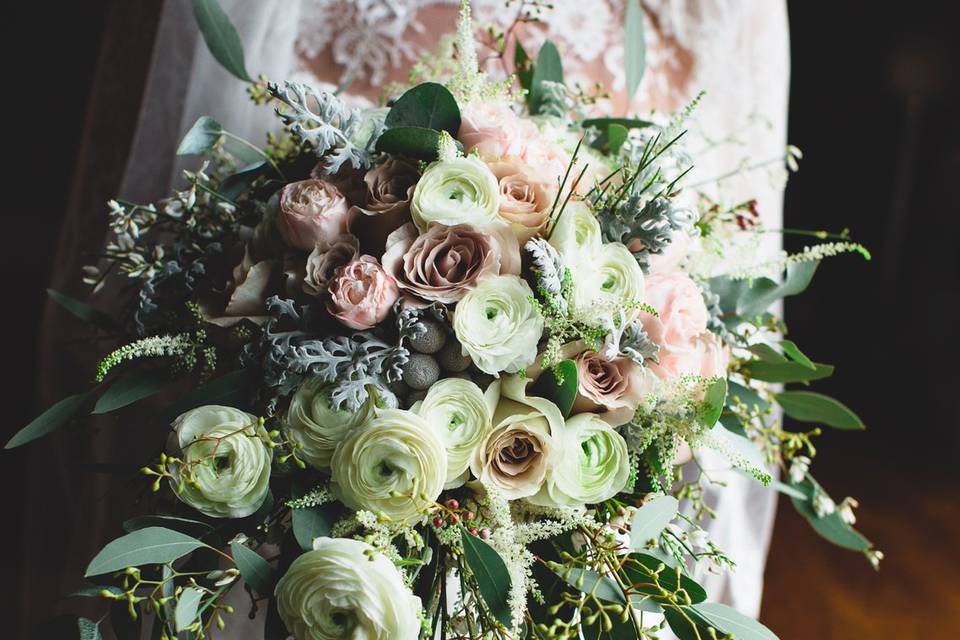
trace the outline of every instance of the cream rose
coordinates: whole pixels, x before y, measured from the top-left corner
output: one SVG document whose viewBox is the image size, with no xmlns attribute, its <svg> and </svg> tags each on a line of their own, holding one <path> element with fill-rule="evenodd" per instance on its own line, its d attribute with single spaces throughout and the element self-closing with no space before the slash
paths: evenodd
<svg viewBox="0 0 960 640">
<path fill-rule="evenodd" d="M 426 232 L 418 236 L 416 228 L 408 223 L 390 235 L 383 259 L 383 267 L 397 282 L 399 287 L 425 300 L 448 304 L 459 301 L 484 275 L 519 274 L 521 263 L 519 247 L 516 239 L 507 228 L 499 225 L 480 231 L 468 225 L 447 226 L 438 224 L 431 225 Z"/>
<path fill-rule="evenodd" d="M 642 400 L 649 393 L 651 385 L 647 382 L 644 369 L 628 358 L 620 357 L 608 360 L 593 351 L 587 350 L 574 357 L 578 374 L 578 394 L 573 407 L 574 413 L 594 412 L 610 425 L 616 427 L 624 424 L 630 421 Z"/>
<path fill-rule="evenodd" d="M 563 417 L 556 405 L 546 399 L 526 396 L 525 387 L 527 380 L 514 376 L 493 382 L 487 392 L 487 403 L 497 402 L 493 415 L 493 428 L 484 442 L 477 450 L 470 465 L 472 473 L 485 485 L 493 486 L 506 498 L 511 500 L 533 496 L 540 491 L 549 470 L 556 462 L 553 435 L 563 428 Z"/>
<path fill-rule="evenodd" d="M 279 212 L 276 219 L 277 228 L 283 239 L 289 246 L 306 251 L 312 251 L 317 242 L 328 243 L 349 231 L 350 216 L 348 203 L 339 190 L 329 182 L 317 179 L 309 179 L 285 185 L 280 195 Z"/>
<path fill-rule="evenodd" d="M 175 431 L 173 453 L 179 457 L 189 470 L 189 478 L 183 478 L 183 488 L 176 496 L 208 517 L 241 518 L 253 514 L 262 504 L 268 494 L 272 454 L 264 443 L 266 434 L 257 417 L 234 408 L 215 405 L 206 405 L 187 411 L 175 419 L 172 426 Z M 170 464 L 171 486 L 176 490 L 180 484 L 182 469 L 180 464 Z"/>
<path fill-rule="evenodd" d="M 540 492 L 529 499 L 533 503 L 548 506 L 574 506 L 599 503 L 611 498 L 624 489 L 630 474 L 629 454 L 625 440 L 609 424 L 593 413 L 584 413 L 569 418 L 561 429 L 555 433 L 554 442 L 557 450 L 555 462 L 549 468 L 545 482 Z"/>
<path fill-rule="evenodd" d="M 385 272 L 376 259 L 370 256 L 362 256 L 341 268 L 329 286 L 330 299 L 327 305 L 328 311 L 343 324 L 354 329 L 362 330 L 371 328 L 386 319 L 399 295 L 399 289 L 394 278 Z"/>
<path fill-rule="evenodd" d="M 295 559 L 277 585 L 275 591 L 277 609 L 283 623 L 296 640 L 342 640 L 348 638 L 370 640 L 417 640 L 420 632 L 421 601 L 409 591 L 394 564 L 367 543 L 352 539 L 323 537 L 314 540 L 314 548 Z"/>
<path fill-rule="evenodd" d="M 612 309 L 626 308 L 627 312 L 625 316 L 627 320 L 636 318 L 639 313 L 638 308 L 631 306 L 645 301 L 644 275 L 641 268 L 632 254 L 624 245 L 617 243 L 606 243 L 596 253 L 582 252 L 576 253 L 572 262 L 568 262 L 573 278 L 572 307 L 591 321 L 597 321 L 610 313 Z"/>
<path fill-rule="evenodd" d="M 422 416 L 433 429 L 445 446 L 447 455 L 447 474 L 445 490 L 460 486 L 466 481 L 470 464 L 476 451 L 492 429 L 492 412 L 480 388 L 471 381 L 458 378 L 448 378 L 439 381 L 430 387 L 423 401 L 416 404 L 412 410 Z"/>
<path fill-rule="evenodd" d="M 550 212 L 556 198 L 556 188 L 546 180 L 536 174 L 531 167 L 516 161 L 507 160 L 492 163 L 490 167 L 497 179 L 499 185 L 500 201 L 499 216 L 508 223 L 521 244 L 544 231 L 549 220 Z"/>
<path fill-rule="evenodd" d="M 488 277 L 480 281 L 475 288 L 464 296 L 454 310 L 453 325 L 454 331 L 466 354 L 470 355 L 475 365 L 484 372 L 495 375 L 501 372 L 515 373 L 535 360 L 537 353 L 537 346 L 543 332 L 544 320 L 532 302 L 533 294 L 528 284 L 518 276 L 510 275 Z"/>
<path fill-rule="evenodd" d="M 291 439 L 299 444 L 298 454 L 313 467 L 323 471 L 328 471 L 335 448 L 352 430 L 359 427 L 372 418 L 375 406 L 373 395 L 369 395 L 367 400 L 358 412 L 341 409 L 337 409 L 331 406 L 330 393 L 334 385 L 322 382 L 318 379 L 310 379 L 301 385 L 292 398 L 286 415 L 287 421 L 287 431 Z"/>
<path fill-rule="evenodd" d="M 498 221 L 499 187 L 495 177 L 486 164 L 476 157 L 470 156 L 444 161 L 433 162 L 425 171 L 416 185 L 410 202 L 411 216 L 417 227 L 423 232 L 432 222 L 451 226 L 465 223 L 480 229 Z"/>
<path fill-rule="evenodd" d="M 400 523 L 411 524 L 422 518 L 442 491 L 447 477 L 447 458 L 444 445 L 424 418 L 412 412 L 398 409 L 377 409 L 375 417 L 364 425 L 350 432 L 337 448 L 331 461 L 333 490 L 340 500 L 350 508 L 368 510 Z"/>
</svg>

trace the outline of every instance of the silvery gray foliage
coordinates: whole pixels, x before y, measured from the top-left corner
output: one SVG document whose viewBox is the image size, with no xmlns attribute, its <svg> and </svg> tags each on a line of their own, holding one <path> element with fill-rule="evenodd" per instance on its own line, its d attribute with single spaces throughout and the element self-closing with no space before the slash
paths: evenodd
<svg viewBox="0 0 960 640">
<path fill-rule="evenodd" d="M 260 341 L 246 345 L 243 364 L 254 364 L 261 367 L 265 384 L 274 394 L 268 404 L 268 413 L 273 414 L 278 399 L 293 392 L 308 378 L 320 378 L 323 382 L 335 383 L 331 393 L 331 402 L 336 407 L 357 412 L 368 399 L 371 388 L 375 393 L 379 405 L 393 407 L 398 406 L 398 400 L 388 385 L 401 379 L 403 365 L 409 360 L 409 351 L 402 346 L 390 344 L 365 331 L 346 336 L 319 337 L 314 311 L 308 306 L 298 306 L 294 301 L 273 296 L 267 300 L 267 309 L 271 317 L 263 327 Z"/>
<path fill-rule="evenodd" d="M 281 120 L 295 137 L 311 146 L 318 157 L 325 159 L 324 170 L 327 174 L 336 174 L 347 161 L 355 168 L 365 168 L 371 165 L 373 157 L 373 147 L 382 130 L 382 123 L 378 124 L 363 116 L 361 111 L 347 107 L 337 96 L 328 92 L 320 92 L 305 84 L 287 81 L 282 88 L 275 84 L 268 85 L 270 94 L 284 104 L 287 108 L 277 108 L 276 112 Z"/>
<path fill-rule="evenodd" d="M 639 320 L 634 320 L 626 325 L 620 337 L 619 346 L 620 353 L 642 366 L 648 361 L 658 363 L 659 345 L 652 341 Z"/>
<path fill-rule="evenodd" d="M 565 85 L 561 82 L 557 82 L 545 80 L 541 82 L 540 89 L 542 93 L 540 109 L 538 115 L 560 118 L 566 117 L 573 106 L 573 102 L 570 98 Z"/>
<path fill-rule="evenodd" d="M 524 246 L 525 250 L 531 255 L 532 261 L 531 269 L 536 275 L 539 286 L 548 293 L 554 296 L 561 311 L 566 309 L 566 302 L 562 294 L 563 280 L 566 267 L 562 258 L 555 248 L 542 238 L 536 237 L 528 241 Z"/>
<path fill-rule="evenodd" d="M 674 232 L 691 230 L 697 219 L 697 213 L 693 209 L 680 205 L 670 198 L 659 196 L 647 199 L 638 194 L 631 194 L 618 203 L 600 203 L 597 212 L 597 218 L 606 241 L 628 244 L 635 239 L 642 243 L 642 249 L 632 252 L 645 273 L 649 271 L 649 255 L 660 254 L 671 243 Z"/>
<path fill-rule="evenodd" d="M 701 290 L 701 294 L 709 314 L 707 329 L 719 336 L 723 341 L 732 346 L 740 346 L 737 341 L 735 336 L 727 327 L 722 318 L 724 314 L 720 302 L 720 296 L 711 290 L 708 283 L 701 282 L 697 283 Z"/>
</svg>

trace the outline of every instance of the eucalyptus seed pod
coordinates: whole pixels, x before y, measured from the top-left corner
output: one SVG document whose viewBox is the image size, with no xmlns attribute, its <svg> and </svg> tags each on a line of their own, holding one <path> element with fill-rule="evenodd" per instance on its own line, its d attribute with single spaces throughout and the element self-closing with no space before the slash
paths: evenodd
<svg viewBox="0 0 960 640">
<path fill-rule="evenodd" d="M 435 358 L 427 354 L 414 353 L 403 367 L 402 380 L 412 389 L 418 391 L 427 389 L 439 378 L 440 368 Z"/>
<path fill-rule="evenodd" d="M 445 327 L 441 323 L 431 320 L 423 320 L 422 325 L 427 329 L 424 332 L 413 335 L 408 339 L 408 343 L 411 349 L 423 354 L 432 354 L 441 350 L 448 341 L 448 333 Z"/>
</svg>

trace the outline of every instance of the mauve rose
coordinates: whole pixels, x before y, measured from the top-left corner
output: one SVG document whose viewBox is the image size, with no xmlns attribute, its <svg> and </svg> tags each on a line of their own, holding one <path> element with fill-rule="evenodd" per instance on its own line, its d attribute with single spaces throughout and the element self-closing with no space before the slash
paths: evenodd
<svg viewBox="0 0 960 640">
<path fill-rule="evenodd" d="M 364 250 L 379 253 L 383 251 L 388 235 L 410 220 L 410 198 L 420 175 L 417 166 L 396 158 L 391 158 L 367 171 L 363 179 L 366 186 L 365 203 L 355 209 L 365 217 L 357 215 L 354 219 L 353 231 L 358 237 Z"/>
<path fill-rule="evenodd" d="M 646 280 L 646 302 L 658 311 L 658 316 L 641 312 L 641 321 L 650 338 L 660 347 L 657 364 L 651 363 L 650 370 L 661 379 L 672 379 L 684 374 L 701 375 L 703 352 L 696 342 L 706 332 L 709 314 L 698 286 L 688 275 L 680 270 L 662 273 L 651 273 Z"/>
<path fill-rule="evenodd" d="M 350 217 L 348 202 L 340 191 L 330 183 L 319 179 L 309 179 L 303 181 L 291 183 L 283 188 L 280 198 L 280 210 L 277 216 L 277 229 L 286 243 L 290 246 L 306 251 L 312 251 L 318 241 L 328 243 L 343 234 L 348 233 Z"/>
<path fill-rule="evenodd" d="M 400 293 L 395 279 L 385 272 L 374 257 L 363 255 L 339 270 L 329 286 L 330 300 L 327 305 L 328 311 L 343 324 L 354 329 L 361 330 L 369 329 L 387 318 Z"/>
<path fill-rule="evenodd" d="M 425 300 L 449 304 L 460 300 L 469 290 L 474 288 L 479 278 L 485 275 L 517 275 L 521 272 L 519 245 L 515 236 L 503 224 L 478 231 L 469 225 L 446 226 L 437 224 L 431 225 L 424 234 L 417 236 L 417 230 L 411 222 L 390 234 L 383 260 L 384 269 L 397 280 L 399 287 Z"/>
<path fill-rule="evenodd" d="M 536 126 L 532 121 L 520 118 L 511 108 L 508 103 L 501 101 L 473 102 L 462 109 L 460 129 L 457 136 L 467 153 L 475 150 L 483 159 L 497 159 L 509 156 L 520 156 L 526 149 L 528 143 L 537 137 L 538 133 Z"/>
<path fill-rule="evenodd" d="M 628 358 L 622 357 L 607 360 L 595 352 L 589 350 L 583 352 L 574 358 L 578 372 L 578 393 L 573 408 L 573 414 L 588 412 L 597 413 L 601 419 L 615 428 L 630 421 L 642 400 L 651 390 L 651 386 L 646 379 L 643 368 Z"/>
<path fill-rule="evenodd" d="M 508 222 L 522 244 L 542 231 L 549 220 L 550 210 L 556 196 L 556 189 L 549 183 L 534 172 L 532 168 L 523 163 L 513 160 L 503 160 L 489 165 L 498 182 L 500 193 L 500 201 L 499 214 L 502 219 Z"/>
<path fill-rule="evenodd" d="M 344 234 L 328 244 L 318 242 L 306 260 L 305 275 L 302 285 L 303 292 L 312 296 L 319 296 L 327 292 L 330 282 L 339 268 L 351 262 L 359 257 L 359 246 L 357 238 L 350 234 Z"/>
<path fill-rule="evenodd" d="M 233 268 L 232 277 L 227 286 L 226 301 L 215 296 L 201 301 L 201 311 L 206 321 L 217 326 L 230 327 L 245 319 L 261 324 L 268 319 L 265 303 L 266 299 L 273 295 L 283 295 L 287 293 L 286 286 L 290 274 L 285 272 L 283 262 L 277 259 L 255 261 L 248 246 L 241 261 Z"/>
</svg>

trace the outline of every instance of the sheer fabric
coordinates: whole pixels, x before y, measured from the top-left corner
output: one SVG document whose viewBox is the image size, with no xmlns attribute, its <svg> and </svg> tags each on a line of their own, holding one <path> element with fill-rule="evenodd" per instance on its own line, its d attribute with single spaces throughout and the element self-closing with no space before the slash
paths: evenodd
<svg viewBox="0 0 960 640">
<path fill-rule="evenodd" d="M 554 0 L 555 9 L 540 14 L 541 22 L 524 24 L 514 34 L 533 54 L 544 39 L 554 40 L 562 51 L 567 79 L 588 88 L 599 81 L 612 92 L 609 102 L 598 108 L 618 114 L 673 110 L 689 102 L 701 89 L 707 93 L 691 121 L 688 144 L 698 164 L 687 180 L 689 185 L 731 173 L 726 179 L 703 188 L 730 203 L 756 197 L 763 221 L 770 229 L 782 226 L 782 184 L 768 173 L 737 171 L 747 163 L 781 156 L 785 145 L 789 58 L 785 0 L 644 0 L 648 70 L 635 100 L 626 104 L 622 69 L 624 0 Z M 437 44 L 439 34 L 452 32 L 457 9 L 454 0 L 220 0 L 244 41 L 248 69 L 276 80 L 295 77 L 330 87 L 352 80 L 348 93 L 357 101 L 376 102 L 387 82 L 402 80 L 411 61 Z M 178 182 L 183 162 L 173 158 L 180 137 L 200 115 L 213 115 L 230 131 L 257 141 L 275 121 L 268 109 L 252 106 L 241 83 L 218 67 L 199 38 L 188 1 L 168 0 L 164 3 L 138 122 L 119 195 L 133 201 L 152 201 Z M 707 452 L 700 461 L 728 486 L 707 491 L 719 514 L 711 526 L 712 538 L 739 563 L 736 572 L 702 577 L 711 596 L 755 616 L 759 611 L 763 569 L 775 510 L 775 493 L 728 469 Z M 505 10 L 502 0 L 473 0 L 476 20 L 506 26 L 523 3 L 514 2 Z M 59 255 L 55 270 L 79 274 L 80 258 L 75 254 Z M 768 234 L 761 251 L 768 254 L 780 249 L 776 234 Z M 245 623 L 241 600 L 232 624 L 234 629 Z M 103 532 L 106 522 L 98 517 L 86 527 Z M 97 210 L 82 213 L 86 216 L 103 215 Z"/>
</svg>

